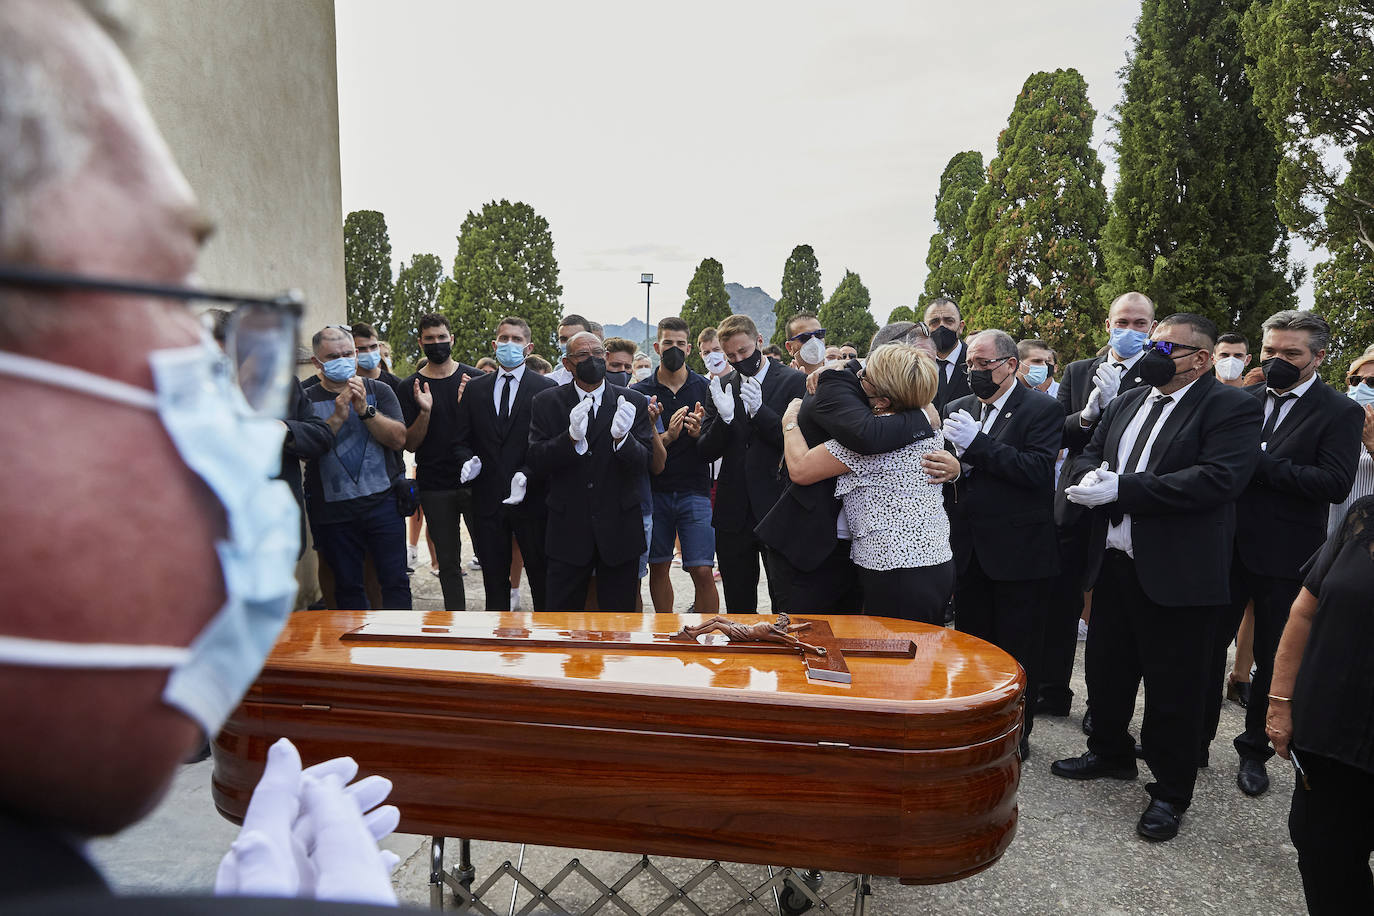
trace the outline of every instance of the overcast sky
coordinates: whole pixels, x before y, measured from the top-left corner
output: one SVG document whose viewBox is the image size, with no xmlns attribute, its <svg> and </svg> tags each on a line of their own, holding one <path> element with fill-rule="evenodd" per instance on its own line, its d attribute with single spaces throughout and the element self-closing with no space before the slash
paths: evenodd
<svg viewBox="0 0 1374 916">
<path fill-rule="evenodd" d="M 615 324 L 645 314 L 640 272 L 654 272 L 652 320 L 679 312 L 692 271 L 704 256 L 724 264 L 725 279 L 778 295 L 783 264 L 796 243 L 815 247 L 827 297 L 848 268 L 861 274 L 880 324 L 896 305 L 913 305 L 922 287 L 939 174 L 955 152 L 977 148 L 990 161 L 1024 79 L 1034 71 L 1073 67 L 1084 75 L 1098 116 L 1094 140 L 1110 187 L 1115 174 L 1107 127 L 1140 4 L 1134 0 L 985 0 L 970 4 L 935 2 L 699 2 L 668 5 L 620 2 L 461 3 L 450 0 L 337 0 L 343 210 L 377 209 L 386 215 L 396 263 L 418 252 L 437 253 L 450 271 L 464 215 L 492 199 L 522 200 L 549 220 L 568 311 Z"/>
</svg>

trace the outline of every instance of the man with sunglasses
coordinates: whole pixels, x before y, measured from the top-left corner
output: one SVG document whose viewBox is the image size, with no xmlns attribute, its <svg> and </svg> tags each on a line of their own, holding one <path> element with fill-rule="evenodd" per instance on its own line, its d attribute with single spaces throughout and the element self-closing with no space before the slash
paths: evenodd
<svg viewBox="0 0 1374 916">
<path fill-rule="evenodd" d="M 1212 658 L 1214 685 L 1208 697 L 1208 738 L 1214 738 L 1219 722 L 1227 653 L 1248 602 L 1254 602 L 1253 652 L 1256 666 L 1246 711 L 1244 731 L 1233 740 L 1240 760 L 1236 784 L 1247 797 L 1262 795 L 1270 786 L 1265 764 L 1273 754 L 1265 729 L 1274 656 L 1291 607 L 1303 583 L 1302 565 L 1324 544 L 1330 505 L 1343 502 L 1351 490 L 1359 459 L 1363 412 L 1350 398 L 1325 383 L 1316 373 L 1326 356 L 1331 333 L 1327 321 L 1310 311 L 1282 310 L 1264 321 L 1261 360 L 1266 381 L 1243 389 L 1263 406 L 1264 418 L 1255 473 L 1236 505 L 1237 525 L 1230 606 L 1217 631 Z"/>
<path fill-rule="evenodd" d="M 809 375 L 824 365 L 826 361 L 826 347 L 824 343 L 826 332 L 815 315 L 807 313 L 800 313 L 789 319 L 786 328 L 785 348 L 792 358 L 792 367 L 800 370 Z"/>
<path fill-rule="evenodd" d="M 1156 782 L 1146 787 L 1152 799 L 1136 825 L 1139 836 L 1156 841 L 1172 840 L 1192 799 L 1202 742 L 1208 688 L 1219 685 L 1211 670 L 1211 637 L 1231 599 L 1229 580 L 1236 521 L 1234 505 L 1259 462 L 1260 402 L 1245 392 L 1224 386 L 1211 370 L 1218 328 L 1207 317 L 1179 312 L 1160 321 L 1135 368 L 1146 384 L 1111 399 L 1082 455 L 1064 470 L 1068 499 L 1092 512 L 1085 586 L 1108 600 L 1096 600 L 1086 648 L 1086 675 L 1094 722 L 1086 754 L 1054 762 L 1051 772 L 1067 779 L 1137 778 L 1134 741 L 1128 730 L 1142 679 L 1146 692 L 1141 735 L 1145 759 Z"/>
</svg>

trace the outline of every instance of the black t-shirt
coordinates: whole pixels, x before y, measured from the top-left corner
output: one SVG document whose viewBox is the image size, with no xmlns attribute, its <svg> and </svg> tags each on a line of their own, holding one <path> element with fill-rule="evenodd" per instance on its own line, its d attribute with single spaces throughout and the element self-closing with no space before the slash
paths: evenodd
<svg viewBox="0 0 1374 916">
<path fill-rule="evenodd" d="M 708 493 L 710 488 L 709 463 L 699 456 L 696 440 L 687 434 L 685 425 L 678 438 L 666 446 L 667 456 L 663 473 L 651 476 L 651 490 L 658 493 L 687 492 Z M 689 370 L 686 381 L 676 393 L 659 382 L 656 370 L 652 376 L 630 387 L 647 397 L 656 396 L 663 410 L 657 425 L 658 430 L 665 430 L 675 411 L 684 406 L 690 411 L 699 403 L 704 404 L 710 401 L 709 382 L 705 377 Z"/>
<path fill-rule="evenodd" d="M 459 362 L 458 370 L 446 378 L 433 378 L 415 373 L 403 380 L 399 387 L 398 394 L 405 424 L 409 428 L 420 413 L 414 399 L 414 383 L 418 379 L 422 386 L 427 384 L 433 400 L 427 433 L 424 439 L 415 450 L 417 470 L 416 483 L 417 489 L 423 491 L 456 489 L 460 487 L 461 462 L 456 457 L 457 435 L 458 389 L 464 375 L 476 377 L 481 371 Z"/>
<path fill-rule="evenodd" d="M 1369 773 L 1374 772 L 1374 542 L 1368 535 L 1343 538 L 1340 528 L 1306 566 L 1304 587 L 1318 597 L 1318 605 L 1293 691 L 1293 742 L 1298 748 L 1341 761 Z M 1346 520 L 1363 508 L 1366 526 L 1374 520 L 1374 497 L 1366 497 L 1352 506 Z"/>
</svg>

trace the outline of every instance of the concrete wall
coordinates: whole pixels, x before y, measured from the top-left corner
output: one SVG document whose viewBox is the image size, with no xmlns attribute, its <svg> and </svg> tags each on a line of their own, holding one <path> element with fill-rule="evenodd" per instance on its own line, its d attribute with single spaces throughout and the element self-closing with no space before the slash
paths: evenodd
<svg viewBox="0 0 1374 916">
<path fill-rule="evenodd" d="M 131 9 L 136 36 L 131 56 L 155 119 L 218 230 L 204 251 L 200 272 L 206 284 L 240 291 L 303 290 L 307 300 L 305 333 L 345 319 L 345 305 L 334 3 L 330 0 L 136 0 Z"/>
</svg>

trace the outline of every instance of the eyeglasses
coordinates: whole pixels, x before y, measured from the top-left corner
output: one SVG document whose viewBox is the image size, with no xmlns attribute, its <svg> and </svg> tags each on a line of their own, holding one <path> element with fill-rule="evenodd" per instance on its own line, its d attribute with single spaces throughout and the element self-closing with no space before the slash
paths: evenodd
<svg viewBox="0 0 1374 916">
<path fill-rule="evenodd" d="M 575 354 L 569 353 L 568 357 L 578 364 L 588 358 L 604 358 L 607 351 L 603 348 L 593 348 L 595 349 L 581 351 Z"/>
<path fill-rule="evenodd" d="M 813 337 L 824 341 L 827 332 L 825 328 L 819 328 L 814 330 L 800 333 L 791 337 L 787 338 L 787 342 L 805 342 Z"/>
<path fill-rule="evenodd" d="M 1362 384 L 1370 388 L 1374 388 L 1374 376 L 1367 376 L 1351 375 L 1347 380 L 1349 386 L 1358 386 Z"/>
<path fill-rule="evenodd" d="M 303 309 L 303 300 L 299 292 L 291 291 L 269 298 L 158 284 L 93 277 L 0 264 L 0 286 L 34 290 L 77 290 L 178 300 L 192 307 L 198 302 L 230 306 L 222 326 L 223 346 L 238 385 L 253 413 L 263 416 L 285 417 L 294 368 L 299 327 Z M 351 330 L 345 326 L 340 329 L 351 336 Z"/>
<path fill-rule="evenodd" d="M 985 370 L 990 369 L 1001 363 L 1011 358 L 1011 355 L 990 360 L 978 359 L 980 360 L 969 361 L 975 370 Z"/>
<path fill-rule="evenodd" d="M 1199 351 L 1204 348 L 1196 346 L 1173 342 L 1165 340 L 1147 342 L 1143 348 L 1144 351 L 1155 350 L 1166 356 L 1172 356 L 1175 350 L 1182 350 Z"/>
</svg>

